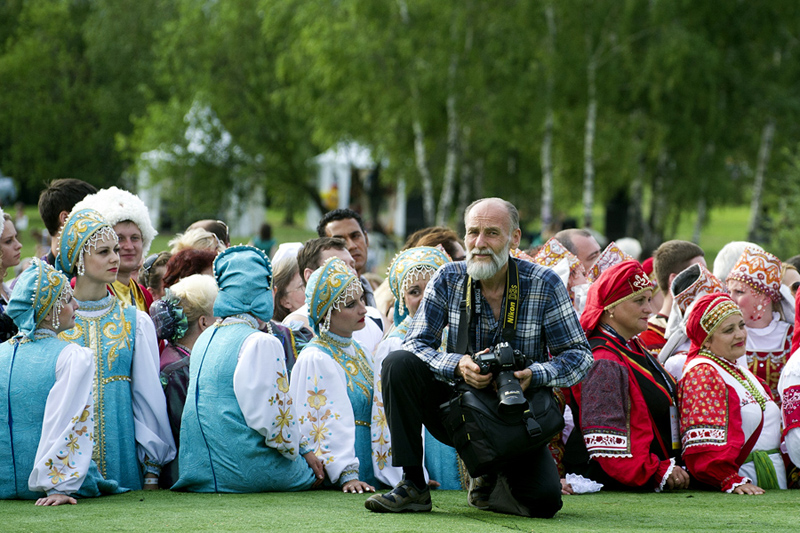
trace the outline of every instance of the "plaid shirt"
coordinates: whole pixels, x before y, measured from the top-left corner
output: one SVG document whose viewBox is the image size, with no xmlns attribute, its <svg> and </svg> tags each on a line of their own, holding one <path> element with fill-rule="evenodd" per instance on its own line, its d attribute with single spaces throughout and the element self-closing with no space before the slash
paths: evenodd
<svg viewBox="0 0 800 533">
<path fill-rule="evenodd" d="M 533 372 L 531 386 L 569 387 L 579 382 L 588 371 L 593 361 L 592 353 L 563 283 L 552 270 L 535 264 L 510 258 L 519 265 L 520 297 L 515 337 L 509 344 L 534 361 L 529 367 Z M 440 268 L 428 284 L 422 301 L 406 335 L 403 348 L 414 353 L 427 363 L 439 380 L 448 381 L 455 379 L 454 372 L 463 354 L 455 353 L 460 317 L 460 307 L 467 277 L 465 262 L 448 263 Z M 485 348 L 490 348 L 502 341 L 502 312 L 500 321 L 496 320 L 487 301 L 479 290 L 479 283 L 474 283 L 476 299 L 472 322 L 469 333 L 472 347 L 477 352 Z M 439 351 L 443 329 L 449 325 L 446 350 Z M 505 296 L 501 309 L 505 307 Z"/>
</svg>

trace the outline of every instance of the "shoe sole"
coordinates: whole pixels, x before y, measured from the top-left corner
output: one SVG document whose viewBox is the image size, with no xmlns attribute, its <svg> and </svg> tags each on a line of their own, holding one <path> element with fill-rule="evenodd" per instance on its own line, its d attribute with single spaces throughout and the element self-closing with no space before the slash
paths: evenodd
<svg viewBox="0 0 800 533">
<path fill-rule="evenodd" d="M 368 500 L 364 503 L 366 508 L 371 511 L 381 513 L 392 513 L 415 512 L 430 512 L 432 509 L 432 503 L 423 504 L 425 503 L 410 503 L 405 505 L 400 508 L 394 508 L 383 504 L 377 500 Z"/>
</svg>

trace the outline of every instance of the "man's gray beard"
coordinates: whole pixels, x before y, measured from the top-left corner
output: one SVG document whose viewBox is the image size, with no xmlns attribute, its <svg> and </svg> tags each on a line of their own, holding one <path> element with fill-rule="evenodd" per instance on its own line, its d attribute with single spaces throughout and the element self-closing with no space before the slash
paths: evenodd
<svg viewBox="0 0 800 533">
<path fill-rule="evenodd" d="M 491 278 L 499 272 L 508 261 L 511 242 L 510 239 L 504 248 L 501 257 L 490 248 L 475 248 L 467 253 L 467 257 L 466 262 L 468 275 L 476 280 L 483 280 Z M 489 264 L 476 262 L 472 259 L 474 253 L 490 253 L 492 261 Z"/>
</svg>

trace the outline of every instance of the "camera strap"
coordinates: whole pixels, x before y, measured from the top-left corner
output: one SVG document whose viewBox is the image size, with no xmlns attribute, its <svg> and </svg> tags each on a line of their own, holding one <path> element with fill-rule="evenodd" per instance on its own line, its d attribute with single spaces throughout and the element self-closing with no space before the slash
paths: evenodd
<svg viewBox="0 0 800 533">
<path fill-rule="evenodd" d="M 518 267 L 515 259 L 509 256 L 506 280 L 505 297 L 505 303 L 503 315 L 502 336 L 505 341 L 511 343 L 515 336 L 518 313 L 520 289 Z M 472 277 L 468 275 L 464 288 L 464 294 L 460 307 L 461 313 L 455 353 L 473 353 L 469 335 L 469 331 L 473 315 L 473 304 L 475 296 Z"/>
</svg>

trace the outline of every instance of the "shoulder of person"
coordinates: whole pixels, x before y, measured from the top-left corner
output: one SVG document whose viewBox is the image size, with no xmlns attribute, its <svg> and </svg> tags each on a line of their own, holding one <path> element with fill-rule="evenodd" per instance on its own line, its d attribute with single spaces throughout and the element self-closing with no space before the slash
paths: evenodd
<svg viewBox="0 0 800 533">
<path fill-rule="evenodd" d="M 525 260 L 517 260 L 511 257 L 510 261 L 515 260 L 518 266 L 521 279 L 525 278 L 537 283 L 546 283 L 554 285 L 559 284 L 563 286 L 563 283 L 560 278 L 553 269 Z"/>
</svg>

